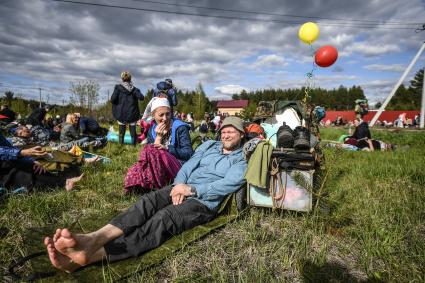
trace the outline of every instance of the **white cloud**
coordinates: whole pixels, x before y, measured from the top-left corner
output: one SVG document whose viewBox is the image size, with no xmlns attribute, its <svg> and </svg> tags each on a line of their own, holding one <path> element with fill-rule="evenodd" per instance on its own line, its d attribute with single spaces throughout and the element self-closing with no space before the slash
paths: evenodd
<svg viewBox="0 0 425 283">
<path fill-rule="evenodd" d="M 363 83 L 359 84 L 363 87 L 372 88 L 377 88 L 388 87 L 395 84 L 395 81 L 391 80 L 373 80 L 366 83 Z"/>
<path fill-rule="evenodd" d="M 257 68 L 272 67 L 276 67 L 276 66 L 280 67 L 287 66 L 288 64 L 283 57 L 275 54 L 272 54 L 268 55 L 264 55 L 258 56 L 256 62 L 252 65 Z"/>
<path fill-rule="evenodd" d="M 386 54 L 400 51 L 401 49 L 398 45 L 394 44 L 375 44 L 372 42 L 357 42 L 347 47 L 345 51 L 349 53 L 350 54 L 354 53 L 358 53 L 365 56 L 373 56 Z"/>
<path fill-rule="evenodd" d="M 249 89 L 239 85 L 233 85 L 229 84 L 231 85 L 227 85 L 216 87 L 215 88 L 215 89 L 218 93 L 228 95 L 238 94 L 242 92 L 242 90 L 249 91 Z"/>
<path fill-rule="evenodd" d="M 345 46 L 354 41 L 354 35 L 350 34 L 342 33 L 340 33 L 335 36 L 336 37 L 331 37 L 328 44 L 338 46 Z"/>
<path fill-rule="evenodd" d="M 364 68 L 368 70 L 379 71 L 399 72 L 401 72 L 405 70 L 406 68 L 407 67 L 401 64 L 394 64 L 390 65 L 378 64 L 371 64 L 363 67 Z"/>
<path fill-rule="evenodd" d="M 218 94 L 220 95 L 215 95 L 209 96 L 209 99 L 212 101 L 226 100 L 230 100 L 232 99 L 232 95 Z"/>
</svg>

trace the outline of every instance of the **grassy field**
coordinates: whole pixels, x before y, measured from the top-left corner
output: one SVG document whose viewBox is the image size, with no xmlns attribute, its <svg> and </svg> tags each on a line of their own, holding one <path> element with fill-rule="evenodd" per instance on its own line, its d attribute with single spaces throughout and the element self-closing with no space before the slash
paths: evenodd
<svg viewBox="0 0 425 283">
<path fill-rule="evenodd" d="M 425 132 L 389 131 L 375 130 L 371 133 L 379 139 L 402 146 L 395 152 L 351 152 L 325 148 L 327 175 L 318 207 L 311 213 L 299 213 L 256 208 L 252 208 L 236 221 L 183 249 L 159 264 L 142 273 L 136 273 L 126 280 L 132 282 L 290 282 L 408 282 L 425 282 Z M 53 232 L 56 227 L 66 227 L 75 223 L 75 230 L 86 232 L 90 229 L 101 227 L 109 217 L 126 208 L 136 200 L 136 196 L 124 196 L 122 186 L 124 176 L 128 167 L 137 160 L 139 148 L 110 144 L 99 153 L 114 159 L 111 164 L 84 168 L 85 176 L 72 192 L 61 191 L 39 192 L 29 196 L 17 196 L 8 198 L 0 204 L 0 275 L 5 273 L 13 258 L 31 253 L 42 248 L 40 235 L 39 244 L 34 244 L 27 239 L 44 231 Z M 335 140 L 345 131 L 341 129 L 322 129 L 322 139 Z M 99 275 L 97 280 L 110 281 L 114 278 L 107 267 L 99 267 Z M 81 225 L 84 221 L 91 225 Z"/>
</svg>

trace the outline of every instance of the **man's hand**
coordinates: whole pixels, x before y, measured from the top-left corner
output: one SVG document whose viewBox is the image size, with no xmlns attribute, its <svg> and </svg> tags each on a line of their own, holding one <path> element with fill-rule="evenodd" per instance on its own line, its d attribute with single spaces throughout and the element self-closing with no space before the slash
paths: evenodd
<svg viewBox="0 0 425 283">
<path fill-rule="evenodd" d="M 191 196 L 192 195 L 190 186 L 189 186 L 185 184 L 176 184 L 178 185 L 174 186 L 170 194 L 171 198 L 172 196 L 172 201 L 174 205 L 178 205 L 182 203 L 187 196 Z"/>
<path fill-rule="evenodd" d="M 40 175 L 45 173 L 46 171 L 46 170 L 43 166 L 43 165 L 36 161 L 35 160 L 33 167 L 33 171 L 34 169 L 35 174 L 39 174 Z"/>
<path fill-rule="evenodd" d="M 37 146 L 30 148 L 21 150 L 20 153 L 21 156 L 24 157 L 33 157 L 37 158 L 38 157 L 42 157 L 48 154 L 49 153 L 44 150 L 43 150 L 41 146 Z"/>
</svg>

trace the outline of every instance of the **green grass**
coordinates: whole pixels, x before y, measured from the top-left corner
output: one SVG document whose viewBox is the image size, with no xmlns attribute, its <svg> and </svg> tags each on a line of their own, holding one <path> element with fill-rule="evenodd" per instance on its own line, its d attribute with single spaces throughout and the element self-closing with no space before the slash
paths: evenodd
<svg viewBox="0 0 425 283">
<path fill-rule="evenodd" d="M 410 145 L 393 152 L 351 152 L 325 148 L 327 176 L 318 208 L 309 214 L 253 208 L 241 218 L 178 252 L 160 264 L 142 273 L 136 273 L 127 280 L 133 282 L 155 282 L 162 281 L 185 282 L 280 282 L 291 281 L 314 282 L 332 281 L 341 282 L 363 281 L 425 282 L 425 264 L 425 132 L 392 132 L 376 130 L 372 132 L 375 137 L 401 146 Z M 110 144 L 99 153 L 113 158 L 112 164 L 83 168 L 86 173 L 83 181 L 71 192 L 59 191 L 39 192 L 29 196 L 10 197 L 0 205 L 0 273 L 4 273 L 13 258 L 31 253 L 41 248 L 42 232 L 52 233 L 56 227 L 75 226 L 75 230 L 85 232 L 100 227 L 113 215 L 131 205 L 138 198 L 124 196 L 122 186 L 124 176 L 128 167 L 138 159 L 138 148 Z M 322 139 L 334 140 L 345 131 L 341 129 L 322 129 Z M 109 268 L 99 267 L 99 280 L 111 281 L 114 277 Z"/>
</svg>

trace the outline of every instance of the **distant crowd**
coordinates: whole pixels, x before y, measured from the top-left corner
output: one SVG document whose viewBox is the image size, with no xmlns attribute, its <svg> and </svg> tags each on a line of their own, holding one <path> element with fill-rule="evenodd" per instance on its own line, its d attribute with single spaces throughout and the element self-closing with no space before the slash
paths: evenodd
<svg viewBox="0 0 425 283">
<path fill-rule="evenodd" d="M 418 128 L 420 121 L 420 113 L 416 114 L 413 119 L 406 117 L 406 113 L 401 113 L 398 118 L 393 121 L 377 120 L 375 125 L 377 126 L 389 128 L 393 127 L 398 128 Z M 347 120 L 339 115 L 335 120 L 331 121 L 330 119 L 323 119 L 319 124 L 324 127 L 343 126 L 350 126 L 354 125 L 354 121 Z"/>
</svg>

